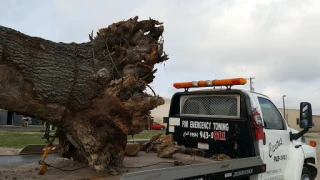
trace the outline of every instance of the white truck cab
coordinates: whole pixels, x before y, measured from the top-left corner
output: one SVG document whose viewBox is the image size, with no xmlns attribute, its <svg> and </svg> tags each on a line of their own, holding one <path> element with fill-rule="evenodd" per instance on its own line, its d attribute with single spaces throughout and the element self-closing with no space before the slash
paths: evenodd
<svg viewBox="0 0 320 180">
<path fill-rule="evenodd" d="M 186 91 L 175 93 L 172 97 L 168 117 L 164 117 L 164 123 L 167 123 L 166 135 L 171 134 L 176 144 L 182 146 L 199 149 L 204 153 L 201 156 L 202 160 L 188 165 L 173 167 L 157 168 L 124 174 L 122 180 L 137 180 L 148 179 L 167 180 L 171 179 L 180 180 L 213 180 L 227 179 L 262 180 L 313 180 L 317 175 L 317 170 L 314 166 L 317 162 L 315 143 L 305 144 L 303 135 L 312 127 L 312 111 L 311 104 L 306 102 L 300 103 L 300 127 L 304 130 L 298 131 L 290 128 L 280 112 L 268 96 L 254 92 L 238 89 L 230 88 L 234 85 L 241 85 L 246 84 L 246 80 L 242 78 L 201 81 L 195 81 L 176 83 L 173 86 L 178 89 L 182 88 Z M 189 91 L 189 88 L 199 88 L 201 87 L 215 87 L 208 89 Z M 218 159 L 211 160 L 211 157 L 225 157 L 222 159 Z M 177 155 L 173 160 L 180 160 Z M 219 88 L 226 85 L 226 89 Z M 153 162 L 156 164 L 160 162 Z"/>
<path fill-rule="evenodd" d="M 289 127 L 288 123 L 283 117 L 279 110 L 268 96 L 255 92 L 239 89 L 231 89 L 231 85 L 241 85 L 246 84 L 245 78 L 236 78 L 230 79 L 206 81 L 196 81 L 175 83 L 173 87 L 180 88 L 184 88 L 186 92 L 179 92 L 173 95 L 170 108 L 169 115 L 167 134 L 172 133 L 175 141 L 180 145 L 202 149 L 208 153 L 208 157 L 214 154 L 226 154 L 232 158 L 245 158 L 249 157 L 260 156 L 266 167 L 265 172 L 249 176 L 249 180 L 278 180 L 282 179 L 287 180 L 314 179 L 317 175 L 317 169 L 312 165 L 317 164 L 317 157 L 315 148 L 303 142 L 301 137 L 312 127 L 312 111 L 310 103 L 300 103 L 300 111 L 301 127 L 303 130 L 299 132 Z M 188 91 L 189 88 L 211 87 L 209 86 L 227 86 L 226 90 L 220 88 Z"/>
<path fill-rule="evenodd" d="M 287 180 L 304 179 L 306 180 L 315 178 L 317 174 L 317 169 L 309 164 L 317 164 L 317 157 L 315 148 L 302 142 L 300 137 L 297 139 L 292 139 L 292 134 L 296 134 L 300 132 L 289 127 L 288 123 L 284 119 L 280 112 L 273 103 L 270 98 L 265 95 L 253 92 L 241 90 L 244 92 L 250 97 L 252 106 L 257 108 L 257 109 L 261 114 L 262 121 L 264 125 L 263 129 L 265 138 L 255 142 L 259 149 L 260 155 L 266 165 L 266 172 L 255 179 L 276 179 L 274 180 L 283 179 Z"/>
</svg>

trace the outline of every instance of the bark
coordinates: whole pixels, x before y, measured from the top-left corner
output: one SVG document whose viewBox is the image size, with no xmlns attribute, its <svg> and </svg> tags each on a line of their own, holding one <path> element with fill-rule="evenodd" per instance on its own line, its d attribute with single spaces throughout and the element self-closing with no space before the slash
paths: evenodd
<svg viewBox="0 0 320 180">
<path fill-rule="evenodd" d="M 161 38 L 164 28 L 160 22 L 151 19 L 139 21 L 137 16 L 128 20 L 112 24 L 105 28 L 99 29 L 96 36 L 89 35 L 90 41 L 85 43 L 57 43 L 37 37 L 32 37 L 12 29 L 0 25 L 0 108 L 17 112 L 37 118 L 54 125 L 60 129 L 60 156 L 87 163 L 99 171 L 107 169 L 116 174 L 122 166 L 127 140 L 127 135 L 132 135 L 141 132 L 150 118 L 150 111 L 165 102 L 161 97 L 145 93 L 146 86 L 153 81 L 155 72 L 154 65 L 168 60 L 168 56 L 163 52 L 163 42 Z"/>
<path fill-rule="evenodd" d="M 133 156 L 137 155 L 141 148 L 141 144 L 137 143 L 128 143 L 126 146 L 125 153 L 126 151 L 126 155 L 131 156 Z"/>
<path fill-rule="evenodd" d="M 160 146 L 160 149 L 157 149 L 158 155 L 159 157 L 164 158 L 172 158 L 173 155 L 177 153 L 183 153 L 184 150 L 185 152 L 185 147 L 176 145 L 171 145 L 169 146 Z"/>
<path fill-rule="evenodd" d="M 159 147 L 157 147 L 157 152 L 159 157 L 164 158 L 170 158 L 176 153 L 181 153 L 187 149 L 184 146 L 174 145 L 173 136 L 174 135 L 170 134 L 165 136 L 161 139 L 161 143 Z"/>
<path fill-rule="evenodd" d="M 166 136 L 161 137 L 162 133 L 155 135 L 147 142 L 143 144 L 140 150 L 143 150 L 149 152 L 149 151 L 153 151 L 157 153 L 158 157 L 165 158 L 172 158 L 173 154 L 179 153 L 188 154 L 194 156 L 203 156 L 205 152 L 204 152 L 197 148 L 187 148 L 184 146 L 175 145 L 174 143 L 173 136 L 172 134 L 164 135 Z M 215 155 L 213 158 L 217 158 Z"/>
<path fill-rule="evenodd" d="M 149 149 L 150 151 L 151 147 L 150 149 L 151 146 L 153 148 L 154 146 L 153 145 L 158 141 L 159 141 L 163 133 L 158 133 L 160 134 L 157 134 L 152 137 L 151 137 L 149 141 L 144 143 L 141 148 L 142 151 Z"/>
<path fill-rule="evenodd" d="M 216 154 L 212 156 L 211 159 L 216 160 L 214 161 L 219 161 L 230 160 L 231 159 L 228 155 L 224 154 Z"/>
</svg>

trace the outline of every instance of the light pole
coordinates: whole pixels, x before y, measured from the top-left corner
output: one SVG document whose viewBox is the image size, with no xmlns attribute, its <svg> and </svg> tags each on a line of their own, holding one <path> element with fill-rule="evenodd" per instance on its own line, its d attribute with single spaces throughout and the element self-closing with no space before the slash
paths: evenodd
<svg viewBox="0 0 320 180">
<path fill-rule="evenodd" d="M 281 96 L 283 97 L 283 105 L 284 117 L 286 120 L 285 107 L 285 103 L 284 98 L 287 96 L 285 95 Z"/>
<path fill-rule="evenodd" d="M 247 78 L 245 79 L 250 80 L 250 91 L 254 92 L 252 91 L 254 91 L 253 85 L 252 87 L 253 81 L 254 78 L 255 80 L 255 77 L 249 77 L 251 78 Z"/>
</svg>

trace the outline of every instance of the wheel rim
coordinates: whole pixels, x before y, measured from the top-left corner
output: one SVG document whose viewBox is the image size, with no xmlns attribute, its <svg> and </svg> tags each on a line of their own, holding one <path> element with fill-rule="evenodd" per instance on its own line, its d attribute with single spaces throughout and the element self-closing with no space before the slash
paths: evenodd
<svg viewBox="0 0 320 180">
<path fill-rule="evenodd" d="M 301 180 L 310 180 L 309 176 L 306 174 L 304 174 L 301 178 Z"/>
</svg>

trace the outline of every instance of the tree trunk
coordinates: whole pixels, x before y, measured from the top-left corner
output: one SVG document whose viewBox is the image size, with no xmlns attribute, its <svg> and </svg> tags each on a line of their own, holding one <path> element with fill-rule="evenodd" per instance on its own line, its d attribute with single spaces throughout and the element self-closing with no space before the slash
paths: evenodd
<svg viewBox="0 0 320 180">
<path fill-rule="evenodd" d="M 150 111 L 160 105 L 164 104 L 164 100 L 158 96 L 145 93 L 146 86 L 153 81 L 155 72 L 154 65 L 165 61 L 169 58 L 163 51 L 163 42 L 160 38 L 164 29 L 161 23 L 155 20 L 138 21 L 138 16 L 125 21 L 111 24 L 108 28 L 99 29 L 96 38 L 89 34 L 90 41 L 86 43 L 58 43 L 27 35 L 6 27 L 0 26 L 0 108 L 17 112 L 40 119 L 58 127 L 60 131 L 60 153 L 62 157 L 72 158 L 77 161 L 85 162 L 92 166 L 98 171 L 107 169 L 116 174 L 122 166 L 127 140 L 127 135 L 132 135 L 140 132 L 145 128 L 147 121 L 150 117 Z"/>
</svg>

